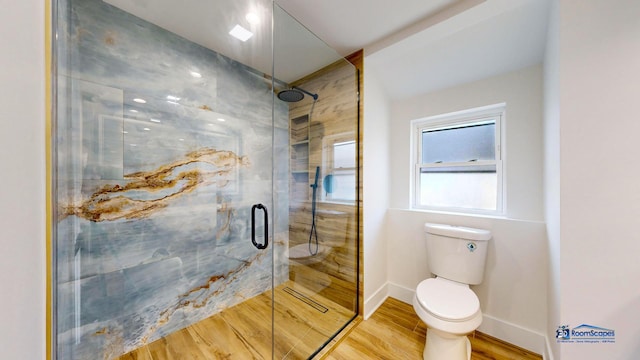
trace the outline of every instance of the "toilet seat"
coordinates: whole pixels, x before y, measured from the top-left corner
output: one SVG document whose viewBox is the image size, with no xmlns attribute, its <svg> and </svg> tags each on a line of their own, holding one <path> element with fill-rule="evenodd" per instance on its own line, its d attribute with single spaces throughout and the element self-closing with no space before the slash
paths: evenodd
<svg viewBox="0 0 640 360">
<path fill-rule="evenodd" d="M 480 306 L 478 298 L 475 294 L 467 285 L 441 278 L 432 278 L 421 281 L 416 290 L 416 298 L 421 308 L 436 318 L 449 322 L 463 322 L 472 319 L 477 316 L 480 311 Z"/>
</svg>

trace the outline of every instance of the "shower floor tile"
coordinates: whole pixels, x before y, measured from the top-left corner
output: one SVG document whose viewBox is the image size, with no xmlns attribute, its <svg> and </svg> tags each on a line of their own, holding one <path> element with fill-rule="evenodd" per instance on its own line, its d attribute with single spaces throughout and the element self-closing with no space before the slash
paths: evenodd
<svg viewBox="0 0 640 360">
<path fill-rule="evenodd" d="M 271 291 L 268 291 L 206 319 L 135 350 L 120 357 L 120 359 L 162 360 L 185 359 L 272 359 L 272 340 Z M 273 316 L 275 336 L 274 359 L 306 359 L 353 317 L 353 312 L 319 295 L 292 281 L 287 281 L 274 289 L 275 309 Z"/>
</svg>

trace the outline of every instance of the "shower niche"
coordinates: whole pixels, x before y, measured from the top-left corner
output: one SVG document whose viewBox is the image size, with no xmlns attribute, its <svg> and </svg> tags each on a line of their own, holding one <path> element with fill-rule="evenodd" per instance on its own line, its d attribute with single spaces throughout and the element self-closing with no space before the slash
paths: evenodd
<svg viewBox="0 0 640 360">
<path fill-rule="evenodd" d="M 309 115 L 304 115 L 290 120 L 290 136 L 291 186 L 291 195 L 290 202 L 309 200 L 309 191 L 310 187 L 309 178 Z"/>
<path fill-rule="evenodd" d="M 343 244 L 324 258 L 340 264 L 302 269 L 302 262 L 291 259 L 291 237 L 309 225 L 310 167 L 321 166 L 321 138 L 314 128 L 348 120 L 353 130 L 357 124 L 357 103 L 333 99 L 334 82 L 316 74 L 333 74 L 343 79 L 350 70 L 353 83 L 347 91 L 357 93 L 354 68 L 271 1 L 192 0 L 178 4 L 168 3 L 150 8 L 145 3 L 122 0 L 60 0 L 53 2 L 55 106 L 52 149 L 54 155 L 52 185 L 54 194 L 51 263 L 51 359 L 86 359 L 257 358 L 312 358 L 338 331 L 357 315 L 357 265 L 348 255 L 357 254 L 357 204 L 340 204 L 340 210 L 318 204 L 318 217 L 345 214 L 345 221 L 318 219 L 322 245 Z M 278 100 L 276 92 L 299 83 L 321 94 L 312 112 L 310 98 L 294 104 Z M 231 37 L 229 31 L 238 20 L 255 35 L 245 42 Z M 301 42 L 313 48 L 307 61 L 289 61 Z M 247 11 L 255 12 L 263 21 L 259 24 L 243 23 Z M 266 250 L 253 245 L 268 242 Z M 327 231 L 343 226 L 344 231 Z"/>
</svg>

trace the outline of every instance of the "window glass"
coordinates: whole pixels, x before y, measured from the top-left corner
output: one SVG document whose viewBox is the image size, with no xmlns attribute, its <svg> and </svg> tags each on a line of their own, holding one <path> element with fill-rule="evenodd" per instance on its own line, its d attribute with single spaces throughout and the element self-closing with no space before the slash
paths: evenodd
<svg viewBox="0 0 640 360">
<path fill-rule="evenodd" d="M 355 177 L 355 170 L 336 170 L 333 174 L 331 179 L 332 183 L 332 192 L 327 195 L 327 200 L 340 201 L 355 201 L 355 192 L 354 187 L 356 178 Z"/>
<path fill-rule="evenodd" d="M 420 188 L 421 190 L 419 202 L 421 206 L 490 210 L 496 210 L 497 192 L 497 174 L 494 166 L 492 171 L 466 171 L 463 169 L 453 169 L 453 171 L 438 171 L 434 169 L 422 169 L 420 176 Z"/>
<path fill-rule="evenodd" d="M 333 168 L 337 169 L 340 168 L 355 168 L 355 141 L 350 141 L 346 142 L 334 143 L 334 149 Z"/>
<path fill-rule="evenodd" d="M 322 182 L 322 192 L 323 200 L 328 201 L 351 203 L 356 200 L 356 142 L 353 138 L 353 133 L 344 133 L 325 137 L 323 140 L 323 161 L 326 173 Z"/>
<path fill-rule="evenodd" d="M 502 168 L 500 140 L 500 125 L 503 118 L 504 104 L 500 105 L 438 116 L 414 121 L 413 132 L 418 144 L 414 156 L 416 160 L 414 184 L 414 207 L 419 208 L 467 212 L 502 213 Z"/>
<path fill-rule="evenodd" d="M 423 130 L 422 135 L 422 163 L 449 162 L 464 162 L 474 160 L 495 160 L 495 121 L 482 123 L 463 125 L 458 127 L 434 129 L 435 130 Z"/>
</svg>

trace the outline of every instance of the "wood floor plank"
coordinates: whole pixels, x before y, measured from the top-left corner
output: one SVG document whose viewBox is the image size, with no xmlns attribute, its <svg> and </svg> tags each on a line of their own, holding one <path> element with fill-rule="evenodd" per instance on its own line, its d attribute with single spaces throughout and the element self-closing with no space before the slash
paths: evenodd
<svg viewBox="0 0 640 360">
<path fill-rule="evenodd" d="M 386 322 L 392 323 L 403 327 L 411 331 L 412 331 L 422 322 L 414 311 L 407 311 L 407 304 L 393 298 L 388 298 L 383 305 L 378 309 L 376 318 Z"/>
<path fill-rule="evenodd" d="M 358 324 L 349 334 L 347 338 L 342 340 L 322 359 L 337 360 L 362 359 L 390 359 L 417 360 L 422 359 L 427 328 L 415 313 L 412 306 L 389 297 L 369 319 Z M 541 356 L 476 331 L 475 333 L 469 336 L 472 344 L 472 360 L 542 360 Z"/>
<path fill-rule="evenodd" d="M 320 297 L 319 300 L 313 300 L 318 298 L 316 294 L 292 282 L 291 286 L 286 286 L 297 294 L 301 295 L 311 301 L 311 304 L 301 301 L 292 301 L 291 294 L 284 291 L 284 288 L 280 288 L 275 291 L 275 304 L 276 314 L 282 314 L 282 318 L 276 319 L 276 325 L 279 321 L 287 326 L 294 322 L 303 322 L 311 325 L 325 336 L 330 337 L 334 335 L 336 331 L 346 324 L 346 320 L 350 319 L 355 313 L 351 310 L 345 308 Z M 319 305 L 327 309 L 322 313 L 318 308 L 311 305 Z M 321 321 L 313 321 L 321 319 Z"/>
<path fill-rule="evenodd" d="M 358 353 L 361 358 L 370 358 L 375 355 L 378 359 L 411 359 L 415 353 L 421 353 L 424 340 L 417 334 L 402 326 L 373 317 L 361 323 L 349 336 L 349 338 L 342 342 L 338 347 L 331 355 L 339 359 L 344 358 L 353 358 L 354 353 Z M 346 352 L 342 349 L 346 344 Z"/>
<path fill-rule="evenodd" d="M 207 359 L 206 355 L 202 352 L 193 338 L 191 337 L 186 329 L 182 329 L 173 333 L 150 344 L 148 348 L 148 351 L 153 359 L 160 359 L 175 360 L 184 359 L 184 349 L 189 349 L 189 358 L 194 360 Z"/>
<path fill-rule="evenodd" d="M 542 357 L 529 351 L 490 336 L 480 332 L 475 332 L 474 336 L 469 336 L 473 349 L 472 360 L 476 355 L 475 359 L 480 360 L 488 359 L 495 360 L 510 360 L 514 359 L 533 360 L 540 360 Z"/>
<path fill-rule="evenodd" d="M 271 295 L 270 291 L 225 310 L 221 313 L 134 351 L 119 358 L 129 360 L 220 359 L 272 359 Z M 354 325 L 344 338 L 333 340 L 334 349 L 325 351 L 313 359 L 345 360 L 360 359 L 418 360 L 422 358 L 427 328 L 415 313 L 412 306 L 390 297 L 369 319 Z M 291 360 L 306 359 L 331 337 L 354 313 L 317 295 L 313 292 L 292 282 L 288 282 L 274 290 L 275 308 L 274 314 L 275 338 L 274 358 Z M 471 360 L 542 360 L 541 356 L 476 331 L 469 336 L 473 350 Z M 287 287 L 327 308 L 327 312 L 323 313 L 313 306 L 288 293 Z"/>
<path fill-rule="evenodd" d="M 251 340 L 243 337 L 229 324 L 222 317 L 212 317 L 187 328 L 187 330 L 195 340 L 201 350 L 213 359 L 226 359 L 234 357 L 239 358 L 255 359 L 260 358 L 260 354 L 254 347 Z"/>
<path fill-rule="evenodd" d="M 227 322 L 234 330 L 235 336 L 254 350 L 256 354 L 260 354 L 259 358 L 270 359 L 272 348 L 272 335 L 271 300 L 267 295 L 263 294 L 244 301 L 240 304 L 225 310 L 214 317 L 219 316 Z"/>
<path fill-rule="evenodd" d="M 226 359 L 272 359 L 272 354 L 275 359 L 306 359 L 316 351 L 347 323 L 354 316 L 354 312 L 303 287 L 292 281 L 288 281 L 276 288 L 254 297 L 204 320 L 133 351 L 120 357 L 120 360 Z M 274 296 L 274 310 L 272 319 L 272 296 Z M 276 334 L 272 353 L 273 330 Z"/>
<path fill-rule="evenodd" d="M 153 358 L 149 352 L 149 348 L 145 346 L 128 353 L 120 357 L 121 360 L 153 360 Z"/>
</svg>

